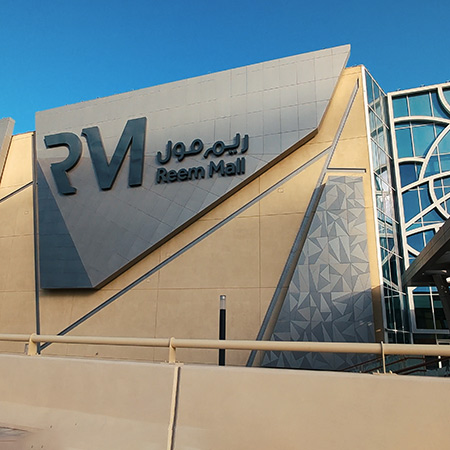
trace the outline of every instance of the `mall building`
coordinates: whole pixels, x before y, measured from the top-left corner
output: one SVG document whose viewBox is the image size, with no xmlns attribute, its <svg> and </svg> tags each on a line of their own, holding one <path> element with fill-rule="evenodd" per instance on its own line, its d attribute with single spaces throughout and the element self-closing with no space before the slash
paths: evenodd
<svg viewBox="0 0 450 450">
<path fill-rule="evenodd" d="M 432 286 L 403 287 L 402 274 L 450 215 L 450 83 L 385 94 L 364 66 L 346 67 L 351 46 L 345 45 L 139 90 L 36 113 L 36 132 L 13 135 L 14 120 L 0 119 L 0 332 L 102 336 L 218 338 L 219 295 L 226 295 L 228 339 L 356 342 L 449 343 L 449 327 L 440 296 Z M 293 368 L 344 369 L 361 361 L 357 356 L 236 351 L 227 355 L 227 364 Z M 41 354 L 85 356 L 161 361 L 167 360 L 167 349 L 53 345 L 42 345 Z M 178 350 L 184 362 L 216 363 L 218 352 L 195 349 Z M 2 343 L 0 351 L 23 352 L 23 343 Z"/>
</svg>

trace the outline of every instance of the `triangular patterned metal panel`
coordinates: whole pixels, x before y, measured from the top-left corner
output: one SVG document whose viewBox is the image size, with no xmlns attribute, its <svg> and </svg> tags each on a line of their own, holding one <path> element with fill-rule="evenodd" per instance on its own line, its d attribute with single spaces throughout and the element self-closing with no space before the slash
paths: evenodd
<svg viewBox="0 0 450 450">
<path fill-rule="evenodd" d="M 295 287 L 296 296 L 291 296 L 292 284 L 289 288 L 273 333 L 272 340 L 359 342 L 374 342 L 372 302 L 367 247 L 367 238 L 364 201 L 361 195 L 363 182 L 361 177 L 329 177 L 315 214 L 301 254 L 292 278 L 300 278 L 300 286 Z M 359 358 L 352 355 L 330 355 L 274 352 L 263 360 L 263 366 L 269 366 L 318 369 L 341 369 L 355 364 Z M 359 208 L 352 203 L 352 214 L 347 214 L 348 198 L 359 199 Z M 300 302 L 300 297 L 305 298 L 306 293 L 309 302 Z M 295 297 L 299 299 L 297 309 L 294 304 Z M 333 207 L 333 212 L 328 211 L 327 207 Z M 355 216 L 359 226 L 355 227 Z M 311 256 L 302 257 L 304 252 Z"/>
</svg>

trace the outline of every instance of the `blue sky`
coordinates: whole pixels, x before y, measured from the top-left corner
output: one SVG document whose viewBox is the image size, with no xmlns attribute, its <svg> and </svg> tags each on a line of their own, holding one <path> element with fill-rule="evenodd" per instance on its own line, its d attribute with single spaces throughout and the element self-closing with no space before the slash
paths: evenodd
<svg viewBox="0 0 450 450">
<path fill-rule="evenodd" d="M 12 117 L 16 120 L 15 133 L 34 130 L 34 112 L 42 110 L 268 60 L 349 43 L 352 49 L 349 65 L 365 64 L 385 91 L 450 81 L 450 35 L 445 2 L 435 0 L 421 1 L 331 1 L 309 2 L 298 0 L 254 1 L 177 0 L 173 1 L 131 0 L 0 0 L 0 117 Z"/>
</svg>

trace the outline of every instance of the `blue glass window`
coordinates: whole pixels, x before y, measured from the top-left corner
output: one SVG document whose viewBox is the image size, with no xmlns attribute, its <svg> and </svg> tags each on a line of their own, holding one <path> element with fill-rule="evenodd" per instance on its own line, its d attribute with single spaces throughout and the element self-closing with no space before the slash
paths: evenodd
<svg viewBox="0 0 450 450">
<path fill-rule="evenodd" d="M 444 196 L 448 195 L 449 193 L 450 195 L 450 188 L 444 186 L 443 191 L 444 189 Z"/>
<path fill-rule="evenodd" d="M 446 99 L 449 104 L 450 102 L 450 89 L 448 88 L 443 90 L 444 96 Z"/>
<path fill-rule="evenodd" d="M 369 112 L 370 123 L 370 127 L 372 132 L 372 137 L 374 132 L 374 131 L 376 128 L 377 124 L 376 120 L 376 116 L 374 112 L 371 109 Z"/>
<path fill-rule="evenodd" d="M 422 329 L 433 329 L 434 325 L 431 307 L 431 300 L 429 295 L 425 294 L 413 294 L 414 301 L 416 317 L 416 324 L 417 328 Z"/>
<path fill-rule="evenodd" d="M 376 196 L 376 205 L 378 209 L 382 210 L 388 214 L 392 216 L 393 214 L 392 203 L 389 195 L 377 193 Z M 387 217 L 386 220 L 388 220 Z"/>
<path fill-rule="evenodd" d="M 380 165 L 378 157 L 378 150 L 377 146 L 373 140 L 371 140 L 372 157 L 373 161 L 373 165 L 375 169 L 376 170 Z"/>
<path fill-rule="evenodd" d="M 414 291 L 414 294 L 422 292 L 429 292 L 429 288 L 425 286 L 420 286 L 415 288 L 414 287 L 413 293 Z"/>
<path fill-rule="evenodd" d="M 397 269 L 396 260 L 393 254 L 392 255 L 390 259 L 390 267 L 391 277 L 390 279 L 393 284 L 398 285 L 398 273 Z M 401 323 L 401 320 L 400 322 L 397 323 Z"/>
<path fill-rule="evenodd" d="M 373 156 L 374 171 L 379 174 L 386 170 L 388 157 L 387 156 L 379 147 L 372 142 Z"/>
<path fill-rule="evenodd" d="M 394 249 L 394 242 L 392 230 L 391 231 L 390 227 L 385 224 L 378 222 L 380 238 L 380 243 L 383 248 L 393 251 Z"/>
<path fill-rule="evenodd" d="M 396 97 L 398 98 L 393 98 L 393 103 L 394 117 L 402 117 L 407 116 L 409 115 L 406 97 Z"/>
<path fill-rule="evenodd" d="M 442 154 L 446 153 L 450 153 L 450 134 L 448 131 L 444 137 L 443 137 L 438 146 L 439 148 L 439 153 Z"/>
<path fill-rule="evenodd" d="M 377 210 L 377 217 L 379 220 L 379 222 L 383 223 L 386 219 L 386 217 L 382 210 Z"/>
<path fill-rule="evenodd" d="M 439 215 L 436 210 L 433 209 L 433 210 L 424 215 L 423 218 L 424 223 L 440 223 L 442 222 L 444 218 Z"/>
<path fill-rule="evenodd" d="M 386 124 L 388 120 L 388 101 L 387 96 L 383 96 L 381 97 L 382 103 L 383 112 L 381 117 Z"/>
<path fill-rule="evenodd" d="M 434 180 L 434 191 L 437 198 L 440 199 L 442 196 L 443 198 L 444 192 L 442 186 L 442 180 L 440 179 L 436 179 L 438 180 Z"/>
<path fill-rule="evenodd" d="M 433 175 L 436 174 L 440 173 L 440 169 L 438 156 L 435 153 L 429 160 L 428 164 L 425 171 L 425 176 Z"/>
<path fill-rule="evenodd" d="M 413 126 L 412 131 L 413 132 L 414 144 L 415 156 L 424 156 L 431 146 L 435 139 L 435 132 L 433 124 L 426 124 L 428 125 Z"/>
<path fill-rule="evenodd" d="M 395 314 L 396 327 L 401 329 L 402 319 L 402 307 L 400 297 L 397 293 L 393 297 L 394 308 Z"/>
<path fill-rule="evenodd" d="M 409 127 L 407 128 L 400 128 L 396 129 L 396 134 L 398 154 L 399 158 L 409 157 L 413 157 L 413 149 L 412 144 L 411 131 Z"/>
<path fill-rule="evenodd" d="M 390 301 L 390 298 L 385 295 L 385 302 L 387 321 L 387 327 L 390 328 L 394 328 L 394 319 L 393 308 Z"/>
<path fill-rule="evenodd" d="M 447 320 L 446 322 L 445 314 L 443 309 L 442 304 L 439 300 L 434 300 L 433 304 L 434 304 L 435 320 L 437 329 L 448 329 Z M 434 295 L 433 298 L 434 299 Z"/>
<path fill-rule="evenodd" d="M 383 125 L 379 130 L 378 137 L 378 142 L 381 148 L 385 148 L 385 129 Z"/>
<path fill-rule="evenodd" d="M 431 98 L 433 110 L 433 115 L 436 117 L 446 118 L 446 119 L 450 118 L 450 115 L 445 112 L 441 105 L 436 91 L 431 93 Z"/>
<path fill-rule="evenodd" d="M 376 114 L 380 117 L 383 115 L 382 111 L 382 107 L 381 98 L 379 98 L 374 102 L 374 106 Z M 375 84 L 374 86 L 374 95 L 377 95 L 377 92 L 378 88 Z"/>
<path fill-rule="evenodd" d="M 373 95 L 373 84 L 372 79 L 368 73 L 366 71 L 366 79 L 367 91 L 368 103 L 370 104 L 372 103 L 374 98 Z"/>
<path fill-rule="evenodd" d="M 379 135 L 382 133 L 383 129 L 383 124 L 381 120 L 374 114 L 373 115 L 373 123 L 374 127 L 373 127 L 371 135 L 374 140 L 381 144 L 379 141 Z"/>
<path fill-rule="evenodd" d="M 431 240 L 434 235 L 434 231 L 432 230 L 428 230 L 424 232 L 424 234 L 425 242 L 427 243 Z"/>
<path fill-rule="evenodd" d="M 428 189 L 428 184 L 423 184 L 425 185 L 421 185 L 419 191 L 421 203 L 421 208 L 422 210 L 431 205 L 431 200 Z"/>
<path fill-rule="evenodd" d="M 408 227 L 407 226 L 407 231 L 411 231 L 415 229 L 420 228 L 422 226 L 421 223 L 413 223 L 413 224 Z"/>
<path fill-rule="evenodd" d="M 419 252 L 424 249 L 424 240 L 423 233 L 417 233 L 407 237 L 407 241 L 410 246 Z"/>
<path fill-rule="evenodd" d="M 383 278 L 387 280 L 390 280 L 390 271 L 389 260 L 388 260 L 383 264 L 382 268 Z"/>
<path fill-rule="evenodd" d="M 403 201 L 404 207 L 405 221 L 408 222 L 415 216 L 420 212 L 419 198 L 417 189 L 413 189 L 408 191 L 403 194 Z"/>
<path fill-rule="evenodd" d="M 387 167 L 388 159 L 389 159 L 385 152 L 383 150 L 379 149 L 378 152 L 378 157 L 380 165 L 380 167 Z"/>
<path fill-rule="evenodd" d="M 414 223 L 414 226 L 415 224 L 418 228 L 422 228 L 424 226 L 422 218 L 418 218 Z"/>
<path fill-rule="evenodd" d="M 421 164 L 415 163 L 402 163 L 399 167 L 400 171 L 401 185 L 403 187 L 418 180 L 418 176 L 421 168 Z"/>
<path fill-rule="evenodd" d="M 385 170 L 381 172 L 380 176 L 375 176 L 375 182 L 377 191 L 380 191 L 386 194 L 390 194 L 390 186 L 386 183 L 385 179 L 387 178 L 387 174 Z"/>
<path fill-rule="evenodd" d="M 380 91 L 378 86 L 374 81 L 373 85 L 374 99 L 378 99 L 380 96 Z"/>
<path fill-rule="evenodd" d="M 384 208 L 384 199 L 382 194 L 376 194 L 376 205 L 378 209 L 383 210 Z"/>
<path fill-rule="evenodd" d="M 440 156 L 441 166 L 442 172 L 445 172 L 450 171 L 450 154 L 445 154 Z"/>
<path fill-rule="evenodd" d="M 409 96 L 410 116 L 430 116 L 432 115 L 431 111 L 431 107 L 430 100 L 428 93 L 423 94 L 418 94 Z"/>
</svg>

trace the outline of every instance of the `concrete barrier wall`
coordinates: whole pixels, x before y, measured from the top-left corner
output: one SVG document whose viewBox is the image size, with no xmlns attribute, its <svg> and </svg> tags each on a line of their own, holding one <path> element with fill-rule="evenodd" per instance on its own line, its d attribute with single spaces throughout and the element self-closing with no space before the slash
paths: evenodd
<svg viewBox="0 0 450 450">
<path fill-rule="evenodd" d="M 29 443 L 35 448 L 76 449 L 118 449 L 166 449 L 173 380 L 174 367 L 169 365 L 75 359 L 0 355 L 0 423 L 9 427 L 30 430 Z"/>
<path fill-rule="evenodd" d="M 259 369 L 246 371 L 239 368 L 227 368 L 221 371 L 214 367 L 190 367 L 181 369 L 175 444 L 176 449 L 206 448 L 221 449 L 391 449 L 450 449 L 450 437 L 448 433 L 448 403 L 450 399 L 450 380 L 390 375 L 374 375 L 303 371 Z"/>
<path fill-rule="evenodd" d="M 28 436 L 21 442 L 22 448 L 69 449 L 215 449 L 373 449 L 449 449 L 450 437 L 447 430 L 450 384 L 448 379 L 386 375 L 372 375 L 233 367 L 195 366 L 59 358 L 0 355 L 0 425 L 29 430 Z M 174 422 L 173 433 L 169 430 L 172 418 Z M 172 447 L 167 445 L 173 437 Z"/>
</svg>

